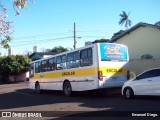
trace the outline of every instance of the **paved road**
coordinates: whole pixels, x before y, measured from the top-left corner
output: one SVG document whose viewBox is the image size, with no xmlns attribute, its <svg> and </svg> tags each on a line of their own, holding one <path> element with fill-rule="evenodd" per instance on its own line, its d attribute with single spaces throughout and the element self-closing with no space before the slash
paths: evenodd
<svg viewBox="0 0 160 120">
<path fill-rule="evenodd" d="M 29 89 L 28 87 L 28 83 L 18 83 L 16 84 L 0 85 L 0 111 L 55 111 L 72 111 L 76 117 L 77 116 L 84 116 L 88 115 L 91 116 L 93 115 L 96 120 L 95 116 L 101 113 L 105 116 L 105 115 L 110 113 L 104 113 L 102 112 L 110 111 L 108 112 L 115 111 L 122 112 L 122 114 L 126 114 L 121 111 L 131 111 L 129 112 L 138 111 L 145 111 L 150 112 L 157 111 L 159 115 L 160 115 L 158 111 L 160 111 L 160 97 L 137 97 L 131 100 L 124 99 L 121 95 L 104 95 L 106 94 L 100 95 L 80 94 L 76 94 L 71 97 L 65 97 L 61 92 L 53 91 L 46 91 L 42 94 L 37 95 L 34 91 Z M 117 112 L 113 112 L 110 116 L 114 116 L 118 115 Z M 65 118 L 59 116 L 59 117 L 54 119 L 63 119 Z M 94 112 L 94 111 L 100 111 L 96 113 Z M 114 119 L 118 119 L 117 117 L 115 118 L 111 118 Z M 79 117 L 75 119 L 80 119 Z M 88 119 L 91 118 L 92 117 L 88 117 Z M 77 112 L 73 112 L 74 111 L 78 111 Z M 62 114 L 64 113 L 60 113 L 58 114 Z M 128 118 L 124 118 L 122 119 L 126 119 Z M 67 115 L 70 116 L 70 114 Z"/>
</svg>

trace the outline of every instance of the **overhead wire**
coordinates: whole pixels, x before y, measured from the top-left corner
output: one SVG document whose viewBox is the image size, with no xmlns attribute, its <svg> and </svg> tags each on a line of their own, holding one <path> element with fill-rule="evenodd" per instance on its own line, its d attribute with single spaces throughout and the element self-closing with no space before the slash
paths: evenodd
<svg viewBox="0 0 160 120">
<path fill-rule="evenodd" d="M 14 38 L 13 36 L 13 41 L 11 41 L 11 45 L 12 43 L 11 47 L 18 47 L 16 46 L 22 47 L 28 45 L 26 46 L 33 44 L 31 45 L 36 44 L 34 45 L 39 44 L 46 42 L 48 43 L 52 42 L 53 43 L 62 42 L 58 40 L 62 39 L 64 39 L 62 40 L 67 39 L 65 40 L 73 38 L 73 36 L 71 36 L 71 33 L 74 31 L 69 31 L 67 32 L 54 33 L 48 34 L 35 35 L 31 36 L 17 37 Z M 92 36 L 86 35 L 78 35 L 78 33 L 87 32 L 105 32 L 108 30 L 90 30 L 86 31 L 75 31 L 77 32 L 77 36 L 81 36 L 78 38 L 95 38 L 97 39 L 102 38 L 106 38 L 106 36 L 94 36 L 90 35 Z M 62 37 L 54 38 L 57 36 L 62 36 L 65 35 L 69 35 L 66 37 Z M 26 40 L 26 39 L 30 39 L 31 40 Z"/>
<path fill-rule="evenodd" d="M 20 37 L 16 37 L 14 38 L 13 36 L 13 39 L 24 39 L 29 38 L 42 37 L 54 35 L 54 36 L 57 35 L 55 36 L 60 35 L 62 35 L 67 33 L 71 33 L 69 32 L 61 32 L 59 33 L 55 33 L 51 34 L 53 33 L 49 34 L 44 34 L 38 35 L 28 36 Z"/>
<path fill-rule="evenodd" d="M 51 39 L 44 39 L 37 41 L 36 40 L 36 44 L 38 43 L 45 42 L 43 41 L 47 42 L 45 41 L 52 42 L 57 42 L 57 40 L 64 39 L 72 38 L 72 36 L 68 37 L 59 38 Z M 10 47 L 22 46 L 26 45 L 30 45 L 32 43 L 27 43 L 25 44 L 13 45 Z M 35 41 L 32 41 L 34 43 Z M 30 42 L 31 42 L 31 41 L 30 41 Z"/>
<path fill-rule="evenodd" d="M 73 38 L 73 36 L 69 37 L 60 38 L 52 39 L 44 39 L 40 40 L 30 41 L 27 43 L 20 43 L 15 45 L 11 45 L 11 47 L 15 47 L 19 46 L 22 47 L 28 45 L 32 45 L 30 44 L 35 45 L 39 44 L 39 46 L 42 42 L 44 45 L 44 42 L 50 43 L 50 42 L 54 43 L 63 42 L 58 40 L 60 40 L 64 39 L 62 40 L 66 39 L 65 42 L 68 38 L 69 39 Z M 81 36 L 84 38 L 98 38 L 96 39 L 101 38 L 106 38 L 103 36 L 104 37 L 96 36 Z"/>
</svg>

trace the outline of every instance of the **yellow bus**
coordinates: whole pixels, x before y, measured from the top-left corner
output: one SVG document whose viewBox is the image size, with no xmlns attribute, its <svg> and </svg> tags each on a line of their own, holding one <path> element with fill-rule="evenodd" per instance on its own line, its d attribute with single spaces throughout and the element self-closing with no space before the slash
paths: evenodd
<svg viewBox="0 0 160 120">
<path fill-rule="evenodd" d="M 30 72 L 29 70 L 30 77 L 29 84 L 31 89 L 35 89 L 37 93 L 40 93 L 42 89 L 43 90 L 62 90 L 65 96 L 70 96 L 72 93 L 72 91 L 80 91 L 97 90 L 106 88 L 117 87 L 121 87 L 123 84 L 127 79 L 127 69 L 128 65 L 127 64 L 129 59 L 127 46 L 113 43 L 92 43 L 92 44 L 76 49 L 69 51 L 57 54 L 47 58 L 42 59 L 32 62 L 31 63 Z"/>
</svg>

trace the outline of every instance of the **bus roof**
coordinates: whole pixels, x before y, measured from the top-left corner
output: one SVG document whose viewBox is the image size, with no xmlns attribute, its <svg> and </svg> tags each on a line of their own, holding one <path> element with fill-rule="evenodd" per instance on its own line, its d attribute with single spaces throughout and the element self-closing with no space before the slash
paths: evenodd
<svg viewBox="0 0 160 120">
<path fill-rule="evenodd" d="M 92 42 L 92 44 L 84 46 L 79 48 L 73 49 L 69 51 L 64 52 L 56 54 L 55 55 L 44 58 L 30 62 L 33 63 L 40 61 L 49 59 L 57 56 L 64 55 L 65 54 L 74 52 L 80 50 L 92 47 L 97 45 L 98 44 L 114 44 L 122 46 L 126 46 L 126 45 L 114 43 L 102 42 Z"/>
</svg>

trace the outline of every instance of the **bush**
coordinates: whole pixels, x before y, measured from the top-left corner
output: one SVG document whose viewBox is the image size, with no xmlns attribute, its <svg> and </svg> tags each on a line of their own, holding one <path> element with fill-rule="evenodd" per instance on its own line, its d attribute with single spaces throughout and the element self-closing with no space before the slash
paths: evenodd
<svg viewBox="0 0 160 120">
<path fill-rule="evenodd" d="M 0 57 L 0 73 L 2 76 L 3 74 L 2 79 L 1 81 L 8 82 L 9 76 L 12 76 L 15 80 L 16 83 L 16 78 L 19 73 L 26 72 L 29 70 L 29 64 L 31 60 L 28 57 L 20 55 L 13 56 L 15 55 L 9 55 L 11 56 L 6 56 Z"/>
</svg>

